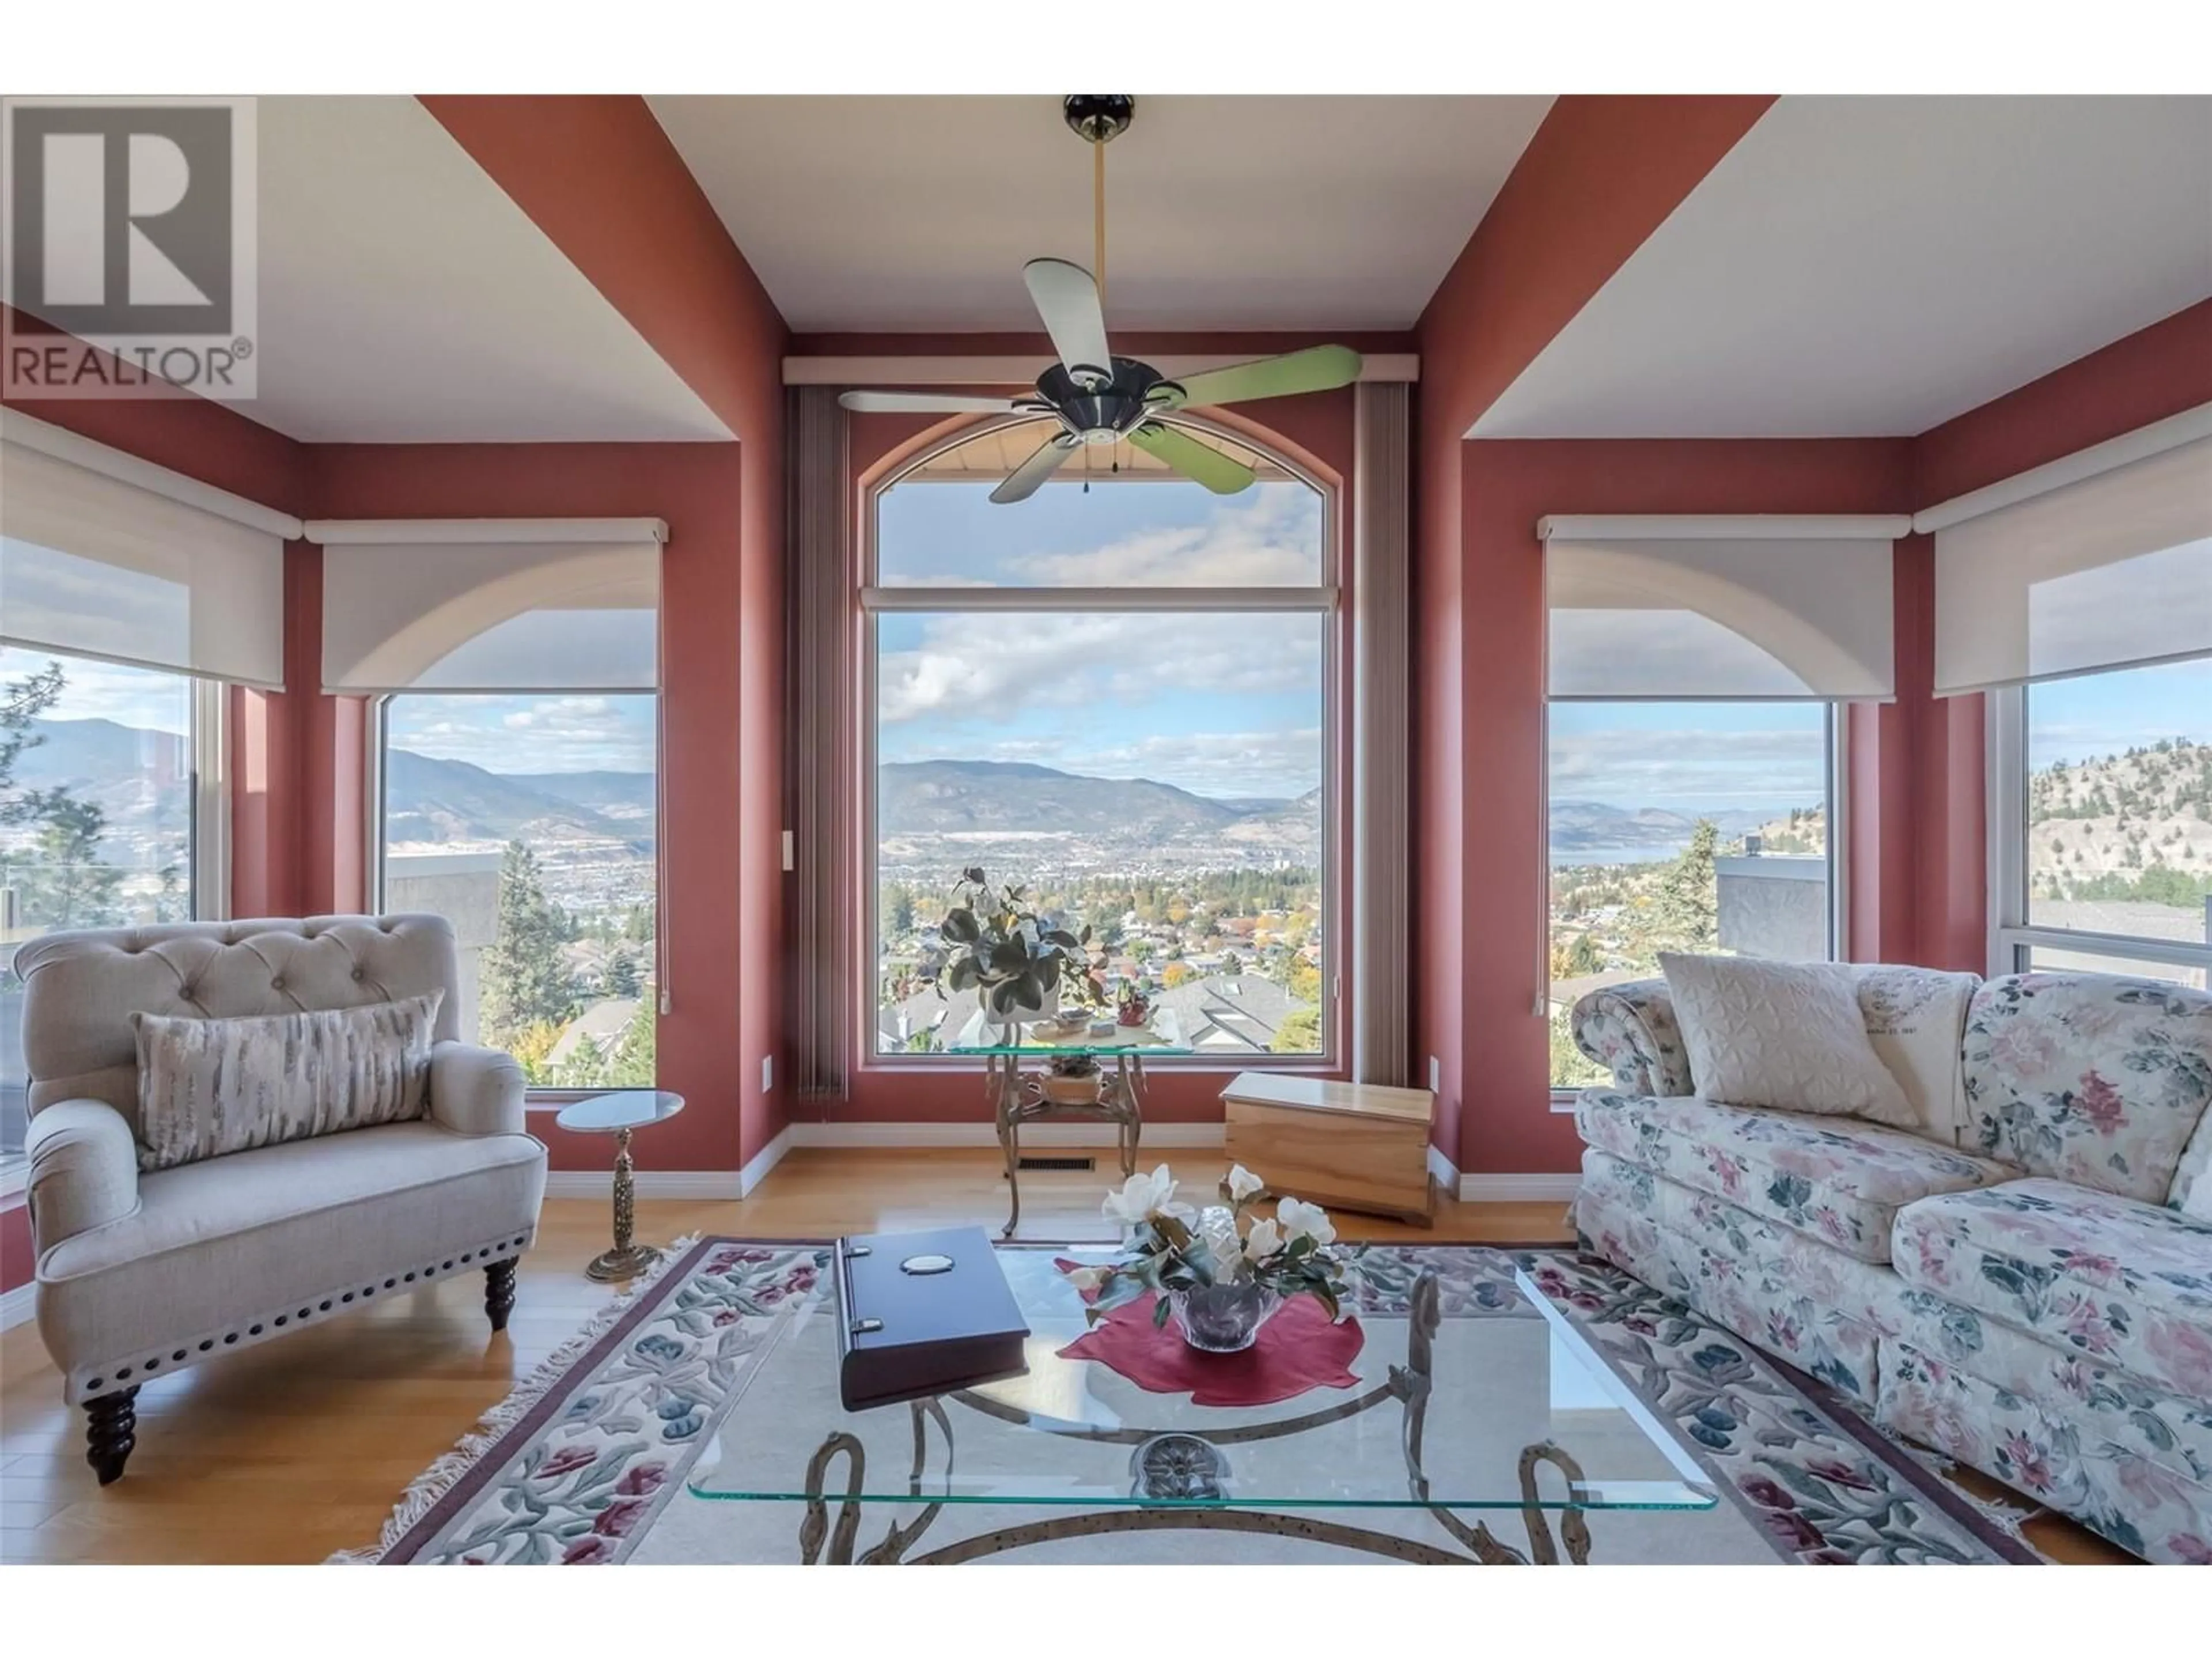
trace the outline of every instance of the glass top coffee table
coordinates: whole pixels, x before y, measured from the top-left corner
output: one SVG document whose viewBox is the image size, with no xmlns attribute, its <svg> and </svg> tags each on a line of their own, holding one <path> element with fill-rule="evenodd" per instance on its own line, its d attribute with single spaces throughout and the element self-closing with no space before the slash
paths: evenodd
<svg viewBox="0 0 2212 1659">
<path fill-rule="evenodd" d="M 1408 1279 L 1395 1260 L 1354 1264 L 1351 1301 L 1366 1335 L 1351 1388 L 1319 1387 L 1273 1406 L 1219 1407 L 1142 1389 L 1101 1363 L 1057 1354 L 1085 1330 L 1081 1301 L 1053 1261 L 1104 1259 L 1096 1249 L 1000 1253 L 1030 1330 L 1026 1376 L 917 1401 L 848 1413 L 837 1402 L 834 1275 L 781 1310 L 743 1395 L 687 1477 L 690 1494 L 712 1504 L 793 1504 L 803 1559 L 953 1562 L 1078 1534 L 1193 1527 L 1295 1535 L 1402 1560 L 1466 1563 L 1588 1559 L 1587 1510 L 1707 1510 L 1718 1501 L 1711 1480 L 1630 1385 L 1528 1279 L 1499 1259 L 1503 1276 L 1447 1284 L 1429 1270 Z M 960 1505 L 1042 1510 L 1042 1518 L 932 1546 L 925 1535 Z M 1469 1511 L 1518 1510 L 1527 1527 L 1527 1549 L 1511 1547 Z M 884 1529 L 874 1542 L 860 1534 L 879 1510 Z"/>
</svg>

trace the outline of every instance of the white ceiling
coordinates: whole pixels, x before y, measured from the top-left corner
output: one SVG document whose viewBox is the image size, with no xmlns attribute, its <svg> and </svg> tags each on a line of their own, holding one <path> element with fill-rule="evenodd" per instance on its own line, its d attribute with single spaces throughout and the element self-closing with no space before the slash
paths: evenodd
<svg viewBox="0 0 2212 1659">
<path fill-rule="evenodd" d="M 727 428 L 413 97 L 269 97 L 258 100 L 258 398 L 240 410 L 295 438 L 312 441 L 431 442 L 727 439 Z"/>
<path fill-rule="evenodd" d="M 1133 126 L 1108 147 L 1108 317 L 1115 329 L 1405 328 L 1412 325 L 1478 222 L 1552 102 L 1550 97 L 1139 96 Z M 1063 125 L 1059 97 L 654 97 L 652 107 L 793 329 L 802 331 L 1036 330 L 1020 276 L 1024 261 L 1048 255 L 1093 263 L 1091 149 Z"/>
<path fill-rule="evenodd" d="M 2212 98 L 1789 97 L 1767 113 L 1471 429 L 1480 437 L 1905 435 L 1917 434 L 2212 295 Z"/>
</svg>

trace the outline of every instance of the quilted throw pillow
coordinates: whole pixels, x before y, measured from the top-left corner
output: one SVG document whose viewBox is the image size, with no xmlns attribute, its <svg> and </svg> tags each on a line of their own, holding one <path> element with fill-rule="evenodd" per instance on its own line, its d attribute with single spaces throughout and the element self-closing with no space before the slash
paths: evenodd
<svg viewBox="0 0 2212 1659">
<path fill-rule="evenodd" d="M 442 991 L 405 1000 L 271 1017 L 201 1018 L 133 1014 L 138 1050 L 141 1170 L 159 1170 L 228 1153 L 354 1128 L 421 1117 L 427 1113 L 433 1030 Z"/>
<path fill-rule="evenodd" d="M 1749 958 L 1661 953 L 1660 959 L 1699 1096 L 1712 1102 L 1813 1114 L 1851 1115 L 1900 1127 L 1918 1127 L 1919 1116 L 1865 1033 L 1853 971 L 1844 964 L 1778 963 Z"/>
</svg>

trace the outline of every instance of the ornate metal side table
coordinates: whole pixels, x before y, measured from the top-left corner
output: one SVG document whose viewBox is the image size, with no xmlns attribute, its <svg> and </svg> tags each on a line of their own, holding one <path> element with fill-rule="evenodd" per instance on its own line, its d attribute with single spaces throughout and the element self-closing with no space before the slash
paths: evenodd
<svg viewBox="0 0 2212 1659">
<path fill-rule="evenodd" d="M 987 1097 L 991 1100 L 1010 1191 L 1010 1215 L 1001 1237 L 1012 1237 L 1019 1221 L 1019 1134 L 1024 1124 L 1042 1121 L 1090 1121 L 1113 1125 L 1118 1155 L 1124 1176 L 1134 1171 L 1146 1099 L 1145 1059 L 1190 1055 L 1172 1012 L 1160 1009 L 1142 1026 L 1115 1026 L 1108 1035 L 1094 1036 L 1087 1030 L 1063 1037 L 1052 1036 L 1044 1023 L 1008 1025 L 985 1023 L 978 1014 L 945 1048 L 948 1053 L 981 1057 L 985 1061 Z M 1024 1079 L 1024 1062 L 1085 1055 L 1101 1062 L 1098 1098 L 1094 1102 L 1070 1103 L 1047 1098 L 1034 1078 Z"/>
<path fill-rule="evenodd" d="M 670 1091 L 625 1090 L 593 1096 L 571 1103 L 560 1110 L 556 1121 L 565 1132 L 612 1133 L 616 1138 L 612 1201 L 613 1246 L 586 1266 L 586 1272 L 594 1281 L 614 1281 L 629 1279 L 658 1261 L 663 1253 L 657 1248 L 634 1243 L 634 1178 L 630 1145 L 633 1130 L 672 1118 L 684 1109 L 684 1097 Z"/>
</svg>

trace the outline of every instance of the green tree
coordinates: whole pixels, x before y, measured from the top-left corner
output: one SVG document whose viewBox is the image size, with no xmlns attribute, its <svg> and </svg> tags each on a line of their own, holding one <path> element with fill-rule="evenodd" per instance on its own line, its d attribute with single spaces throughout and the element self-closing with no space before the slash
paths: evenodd
<svg viewBox="0 0 2212 1659">
<path fill-rule="evenodd" d="M 884 908 L 890 933 L 892 938 L 903 939 L 914 934 L 916 926 L 916 907 L 913 890 L 902 884 L 891 886 Z"/>
<path fill-rule="evenodd" d="M 12 878 L 23 921 L 51 929 L 114 925 L 126 919 L 118 896 L 125 872 L 100 862 L 99 845 L 106 828 L 105 812 L 94 804 L 76 800 L 64 790 L 44 792 L 40 816 L 44 822 L 35 838 L 27 866 L 19 868 Z"/>
<path fill-rule="evenodd" d="M 1586 932 L 1576 936 L 1568 949 L 1566 960 L 1567 977 L 1581 977 L 1601 972 L 1604 966 L 1603 954 L 1593 933 Z"/>
<path fill-rule="evenodd" d="M 617 950 L 609 960 L 605 974 L 605 984 L 608 994 L 613 997 L 629 998 L 640 995 L 641 981 L 637 962 L 628 950 Z"/>
<path fill-rule="evenodd" d="M 1270 1041 L 1270 1048 L 1273 1052 L 1297 1054 L 1318 1052 L 1322 1046 L 1318 1008 L 1301 1007 L 1291 1011 L 1276 1029 Z"/>
<path fill-rule="evenodd" d="M 1662 947 L 1692 951 L 1710 951 L 1717 945 L 1717 827 L 1711 819 L 1698 819 L 1690 842 L 1662 877 L 1653 903 L 1653 930 Z"/>
<path fill-rule="evenodd" d="M 485 951 L 482 966 L 481 1024 L 485 1039 L 502 1048 L 537 1022 L 566 1023 L 575 1012 L 574 987 L 560 951 L 565 934 L 564 919 L 546 897 L 537 859 L 522 841 L 514 840 L 505 848 L 500 877 L 497 927 L 494 943 Z"/>
<path fill-rule="evenodd" d="M 650 1088 L 657 1083 L 656 1043 L 656 1022 L 652 1004 L 641 1004 L 614 1046 L 609 1062 L 609 1082 L 617 1087 Z"/>
<path fill-rule="evenodd" d="M 1297 1001 L 1311 1004 L 1319 1002 L 1322 988 L 1322 978 L 1319 968 L 1301 957 L 1294 957 L 1287 971 L 1286 991 Z"/>
</svg>

